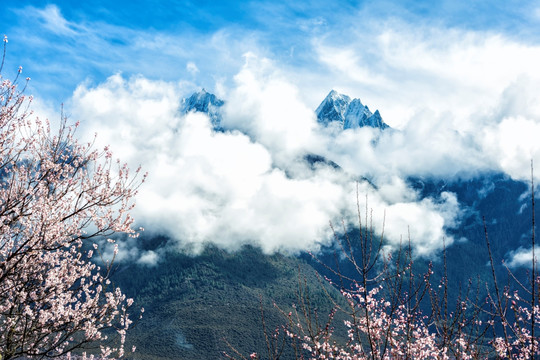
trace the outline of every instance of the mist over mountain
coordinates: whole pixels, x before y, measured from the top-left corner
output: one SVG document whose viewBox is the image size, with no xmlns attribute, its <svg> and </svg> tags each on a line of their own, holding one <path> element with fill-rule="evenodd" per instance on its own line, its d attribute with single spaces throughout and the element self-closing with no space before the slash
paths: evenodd
<svg viewBox="0 0 540 360">
<path fill-rule="evenodd" d="M 260 247 L 267 254 L 277 252 L 295 254 L 308 250 L 317 252 L 323 246 L 330 244 L 333 237 L 327 223 L 344 221 L 350 228 L 355 226 L 357 217 L 356 194 L 358 190 L 362 208 L 372 209 L 374 231 L 384 233 L 389 249 L 398 245 L 404 236 L 409 236 L 416 256 L 431 259 L 439 258 L 444 245 L 449 248 L 463 240 L 451 229 L 459 229 L 468 208 L 462 204 L 457 193 L 447 187 L 438 192 L 424 194 L 408 180 L 414 178 L 454 183 L 500 173 L 517 182 L 530 177 L 530 165 L 518 152 L 500 151 L 502 147 L 511 149 L 513 138 L 503 137 L 510 124 L 529 121 L 507 117 L 492 123 L 482 117 L 469 123 L 470 127 L 456 130 L 451 121 L 437 121 L 437 115 L 428 112 L 416 114 L 404 127 L 382 129 L 363 124 L 368 109 L 362 104 L 349 111 L 349 123 L 357 123 L 359 127 L 338 129 L 321 123 L 315 110 L 324 106 L 307 106 L 300 90 L 263 59 L 251 58 L 234 79 L 236 84 L 226 91 L 218 90 L 215 95 L 193 96 L 191 92 L 171 83 L 157 82 L 140 77 L 127 79 L 117 74 L 98 86 L 79 86 L 70 103 L 73 116 L 84 118 L 91 116 L 100 133 L 96 144 L 111 144 L 116 156 L 135 166 L 140 165 L 151 174 L 138 195 L 134 216 L 147 234 L 169 236 L 168 248 L 200 252 L 208 242 L 231 252 L 247 244 Z M 126 242 L 117 258 L 151 265 L 159 263 L 165 250 L 142 249 Z M 354 101 L 347 95 L 341 95 L 343 107 L 333 106 L 339 119 L 330 123 L 339 124 Z M 219 130 L 204 109 L 209 109 L 219 120 Z M 84 126 L 80 129 L 93 138 L 95 127 Z M 518 94 L 504 93 L 505 105 Z M 526 138 L 520 146 L 536 146 Z M 327 93 L 320 96 L 323 105 Z M 507 248 L 508 255 L 517 248 Z M 352 114 L 360 115 L 354 121 Z"/>
<path fill-rule="evenodd" d="M 494 236 L 496 243 L 515 243 L 522 250 L 526 245 L 526 240 L 523 245 L 519 240 L 527 237 L 529 216 L 522 216 L 523 209 L 527 206 L 526 190 L 527 186 L 501 173 L 490 171 L 477 176 L 466 176 L 465 178 L 447 179 L 435 176 L 419 177 L 412 174 L 404 178 L 405 186 L 416 192 L 416 202 L 431 201 L 443 203 L 453 201 L 459 209 L 447 218 L 444 227 L 447 245 L 452 245 L 455 238 L 460 243 L 477 242 L 481 237 L 477 231 L 482 228 L 481 216 L 487 216 L 490 222 L 499 226 L 503 223 L 506 230 L 499 229 Z M 333 127 L 339 130 L 356 129 L 364 127 L 384 130 L 390 128 L 382 119 L 378 110 L 374 114 L 358 99 L 353 99 L 332 89 L 315 111 L 317 122 L 325 128 Z M 225 103 L 204 90 L 194 93 L 187 99 L 182 100 L 184 114 L 191 111 L 205 113 L 211 118 L 222 118 L 218 108 L 212 108 L 212 104 L 218 103 L 220 107 Z M 313 172 L 318 167 L 329 167 L 347 176 L 339 164 L 319 154 L 306 154 L 302 159 L 311 166 Z M 382 190 L 380 180 L 362 176 L 360 180 L 376 191 Z M 512 264 L 512 252 L 503 253 L 504 248 L 499 248 L 496 253 L 500 258 L 504 258 Z M 430 246 L 419 241 L 416 245 L 418 253 L 422 254 L 422 246 Z M 428 254 L 433 250 L 427 247 L 424 254 Z M 499 239 L 500 234 L 505 234 L 506 239 Z M 473 249 L 481 244 L 472 245 Z M 221 129 L 214 126 L 215 130 Z M 469 251 L 469 255 L 475 252 Z M 411 219 L 411 223 L 416 223 Z"/>
</svg>

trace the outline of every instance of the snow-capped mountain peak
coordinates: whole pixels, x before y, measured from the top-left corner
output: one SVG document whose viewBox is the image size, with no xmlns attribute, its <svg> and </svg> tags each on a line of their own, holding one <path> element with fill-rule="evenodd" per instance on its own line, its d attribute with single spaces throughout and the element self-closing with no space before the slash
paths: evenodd
<svg viewBox="0 0 540 360">
<path fill-rule="evenodd" d="M 322 123 L 326 126 L 334 121 L 338 121 L 342 125 L 343 125 L 347 108 L 351 101 L 350 97 L 339 93 L 332 89 L 327 96 L 318 107 L 315 111 L 317 115 L 318 121 Z"/>
<path fill-rule="evenodd" d="M 215 95 L 208 92 L 203 88 L 200 92 L 193 93 L 189 98 L 184 98 L 181 103 L 180 110 L 182 114 L 186 114 L 190 112 L 199 112 L 206 113 L 209 117 L 215 129 L 220 129 L 222 117 L 220 109 L 224 104 L 224 101 L 216 97 Z"/>
<path fill-rule="evenodd" d="M 367 106 L 363 105 L 359 98 L 352 99 L 348 96 L 339 93 L 332 89 L 316 110 L 317 121 L 327 127 L 330 123 L 337 124 L 344 129 L 352 129 L 367 126 L 381 129 L 382 130 L 389 127 L 382 119 L 378 110 L 372 113 Z"/>
<path fill-rule="evenodd" d="M 362 104 L 361 100 L 357 98 L 353 99 L 332 89 L 315 111 L 318 122 L 326 126 L 333 124 L 344 130 L 358 128 L 366 126 L 383 130 L 389 127 L 383 120 L 378 110 L 372 113 L 366 105 Z M 185 114 L 192 112 L 201 112 L 208 115 L 215 130 L 222 130 L 221 123 L 222 119 L 221 108 L 224 104 L 224 101 L 218 98 L 213 94 L 208 92 L 203 88 L 201 91 L 194 93 L 189 97 L 182 100 L 180 108 L 180 113 Z"/>
</svg>

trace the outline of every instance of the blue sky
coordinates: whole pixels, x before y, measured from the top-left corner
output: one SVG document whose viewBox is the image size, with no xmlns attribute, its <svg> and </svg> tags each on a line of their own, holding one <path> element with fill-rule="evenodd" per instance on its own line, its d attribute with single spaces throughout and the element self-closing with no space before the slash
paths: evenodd
<svg viewBox="0 0 540 360">
<path fill-rule="evenodd" d="M 517 179 L 529 179 L 530 159 L 540 159 L 540 1 L 250 1 L 24 1 L 4 0 L 0 18 L 0 32 L 9 38 L 4 76 L 11 78 L 20 64 L 31 81 L 27 92 L 35 96 L 34 109 L 39 116 L 58 119 L 61 102 L 70 118 L 81 121 L 80 135 L 99 133 L 97 146 L 111 145 L 116 154 L 136 168 L 140 163 L 151 175 L 140 193 L 135 217 L 150 231 L 165 232 L 181 244 L 196 247 L 210 240 L 232 249 L 244 243 L 259 243 L 266 252 L 312 249 L 328 239 L 328 220 L 354 219 L 355 180 L 368 175 L 376 189 L 362 182 L 359 191 L 370 194 L 370 203 L 380 218 L 386 209 L 385 235 L 397 241 L 409 225 L 418 254 L 426 257 L 439 251 L 447 228 L 459 225 L 461 210 L 452 193 L 437 199 L 423 199 L 405 183 L 408 175 L 467 178 L 496 170 Z M 360 100 L 372 110 L 379 109 L 384 120 L 396 130 L 379 135 L 370 129 L 355 129 L 336 136 L 317 125 L 313 111 L 332 88 Z M 204 115 L 180 116 L 178 109 L 182 98 L 203 87 L 225 100 L 224 133 L 214 133 Z M 318 153 L 341 165 L 343 173 L 324 167 L 310 170 L 300 159 L 307 153 Z M 132 251 L 130 256 L 152 262 L 158 255 Z"/>
<path fill-rule="evenodd" d="M 69 1 L 16 1 L 6 0 L 1 16 L 2 32 L 9 37 L 8 63 L 13 68 L 21 64 L 32 79 L 32 91 L 54 102 L 65 101 L 78 84 L 86 80 L 98 83 L 119 72 L 126 75 L 141 74 L 152 79 L 178 80 L 189 79 L 198 85 L 213 88 L 216 79 L 231 78 L 243 63 L 242 54 L 253 51 L 292 68 L 312 69 L 313 73 L 326 71 L 319 62 L 312 42 L 325 40 L 341 44 L 349 44 L 354 41 L 354 34 L 363 33 L 370 35 L 399 22 L 415 27 L 433 26 L 440 29 L 456 29 L 497 33 L 524 43 L 536 44 L 540 41 L 538 5 L 534 2 L 514 1 L 321 1 L 299 2 L 251 1 L 92 1 L 80 3 Z M 196 77 L 186 74 L 186 64 L 193 62 L 199 70 Z"/>
</svg>

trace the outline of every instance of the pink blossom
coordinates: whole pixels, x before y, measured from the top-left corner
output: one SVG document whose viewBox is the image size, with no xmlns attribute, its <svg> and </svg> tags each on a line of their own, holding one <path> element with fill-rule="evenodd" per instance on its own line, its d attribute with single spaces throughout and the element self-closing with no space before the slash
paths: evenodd
<svg viewBox="0 0 540 360">
<path fill-rule="evenodd" d="M 0 86 L 2 97 L 0 111 L 0 168 L 8 170 L 9 176 L 0 178 L 0 314 L 0 353 L 3 359 L 31 357 L 43 354 L 54 357 L 89 341 L 102 342 L 101 357 L 120 357 L 124 352 L 126 331 L 131 323 L 128 311 L 134 302 L 117 289 L 112 290 L 102 285 L 109 283 L 108 271 L 103 271 L 91 259 L 98 246 L 91 238 L 111 237 L 114 233 L 126 233 L 133 236 L 137 233 L 131 228 L 133 221 L 129 214 L 137 188 L 143 179 L 138 171 L 131 175 L 127 166 L 113 162 L 107 154 L 100 154 L 89 144 L 80 144 L 75 137 L 75 128 L 63 120 L 57 133 L 52 132 L 48 122 L 32 117 L 29 108 L 31 98 L 25 98 L 10 81 L 3 81 Z M 106 340 L 105 329 L 116 331 L 119 340 L 115 343 Z M 83 253 L 84 243 L 92 244 L 94 248 Z M 110 268 L 113 260 L 105 259 L 105 270 Z"/>
</svg>

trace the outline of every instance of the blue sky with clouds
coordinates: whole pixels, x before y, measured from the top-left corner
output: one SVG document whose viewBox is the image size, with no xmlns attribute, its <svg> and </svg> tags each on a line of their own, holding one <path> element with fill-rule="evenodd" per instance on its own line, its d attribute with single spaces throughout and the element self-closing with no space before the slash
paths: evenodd
<svg viewBox="0 0 540 360">
<path fill-rule="evenodd" d="M 395 28 L 400 22 L 409 27 L 433 27 L 442 31 L 457 30 L 494 33 L 528 44 L 537 44 L 540 40 L 540 5 L 534 2 L 514 1 L 338 1 L 283 2 L 265 1 L 98 1 L 79 2 L 65 1 L 48 2 L 7 0 L 3 6 L 1 31 L 10 38 L 8 62 L 13 68 L 22 64 L 27 75 L 33 78 L 32 91 L 55 102 L 64 101 L 79 83 L 86 80 L 98 83 L 119 72 L 126 75 L 141 74 L 149 78 L 174 81 L 182 79 L 192 80 L 197 85 L 212 88 L 217 80 L 227 80 L 236 73 L 243 62 L 242 55 L 250 50 L 291 68 L 315 73 L 329 71 L 320 62 L 316 46 L 321 43 L 350 44 L 358 40 L 358 35 L 375 36 L 387 28 Z M 185 69 L 189 62 L 197 66 L 198 72 L 194 74 Z"/>
<path fill-rule="evenodd" d="M 309 249 L 328 238 L 328 220 L 354 217 L 355 179 L 369 175 L 377 190 L 362 182 L 360 192 L 370 193 L 370 206 L 387 210 L 386 236 L 398 240 L 409 224 L 418 253 L 428 255 L 440 251 L 445 229 L 459 224 L 460 207 L 452 193 L 440 199 L 421 199 L 405 182 L 409 175 L 465 178 L 491 171 L 502 172 L 517 179 L 528 179 L 530 159 L 540 159 L 540 1 L 183 1 L 2 1 L 0 32 L 9 38 L 4 76 L 12 77 L 20 64 L 31 81 L 27 92 L 35 96 L 35 113 L 57 119 L 61 103 L 66 103 L 66 112 L 73 120 L 81 120 L 81 135 L 99 133 L 98 147 L 110 143 L 116 154 L 134 166 L 141 164 L 151 175 L 141 191 L 136 216 L 146 228 L 168 233 L 182 244 L 199 245 L 211 240 L 232 248 L 243 243 L 259 243 L 265 251 Z M 379 109 L 385 121 L 395 129 L 380 135 L 367 128 L 348 131 L 334 137 L 316 123 L 313 111 L 332 88 L 359 99 L 372 110 Z M 180 116 L 178 109 L 182 98 L 203 87 L 225 100 L 224 133 L 214 133 L 203 115 Z M 307 169 L 301 159 L 307 153 L 317 153 L 341 165 L 344 174 L 328 168 Z M 155 254 L 131 254 L 153 260 Z"/>
</svg>

